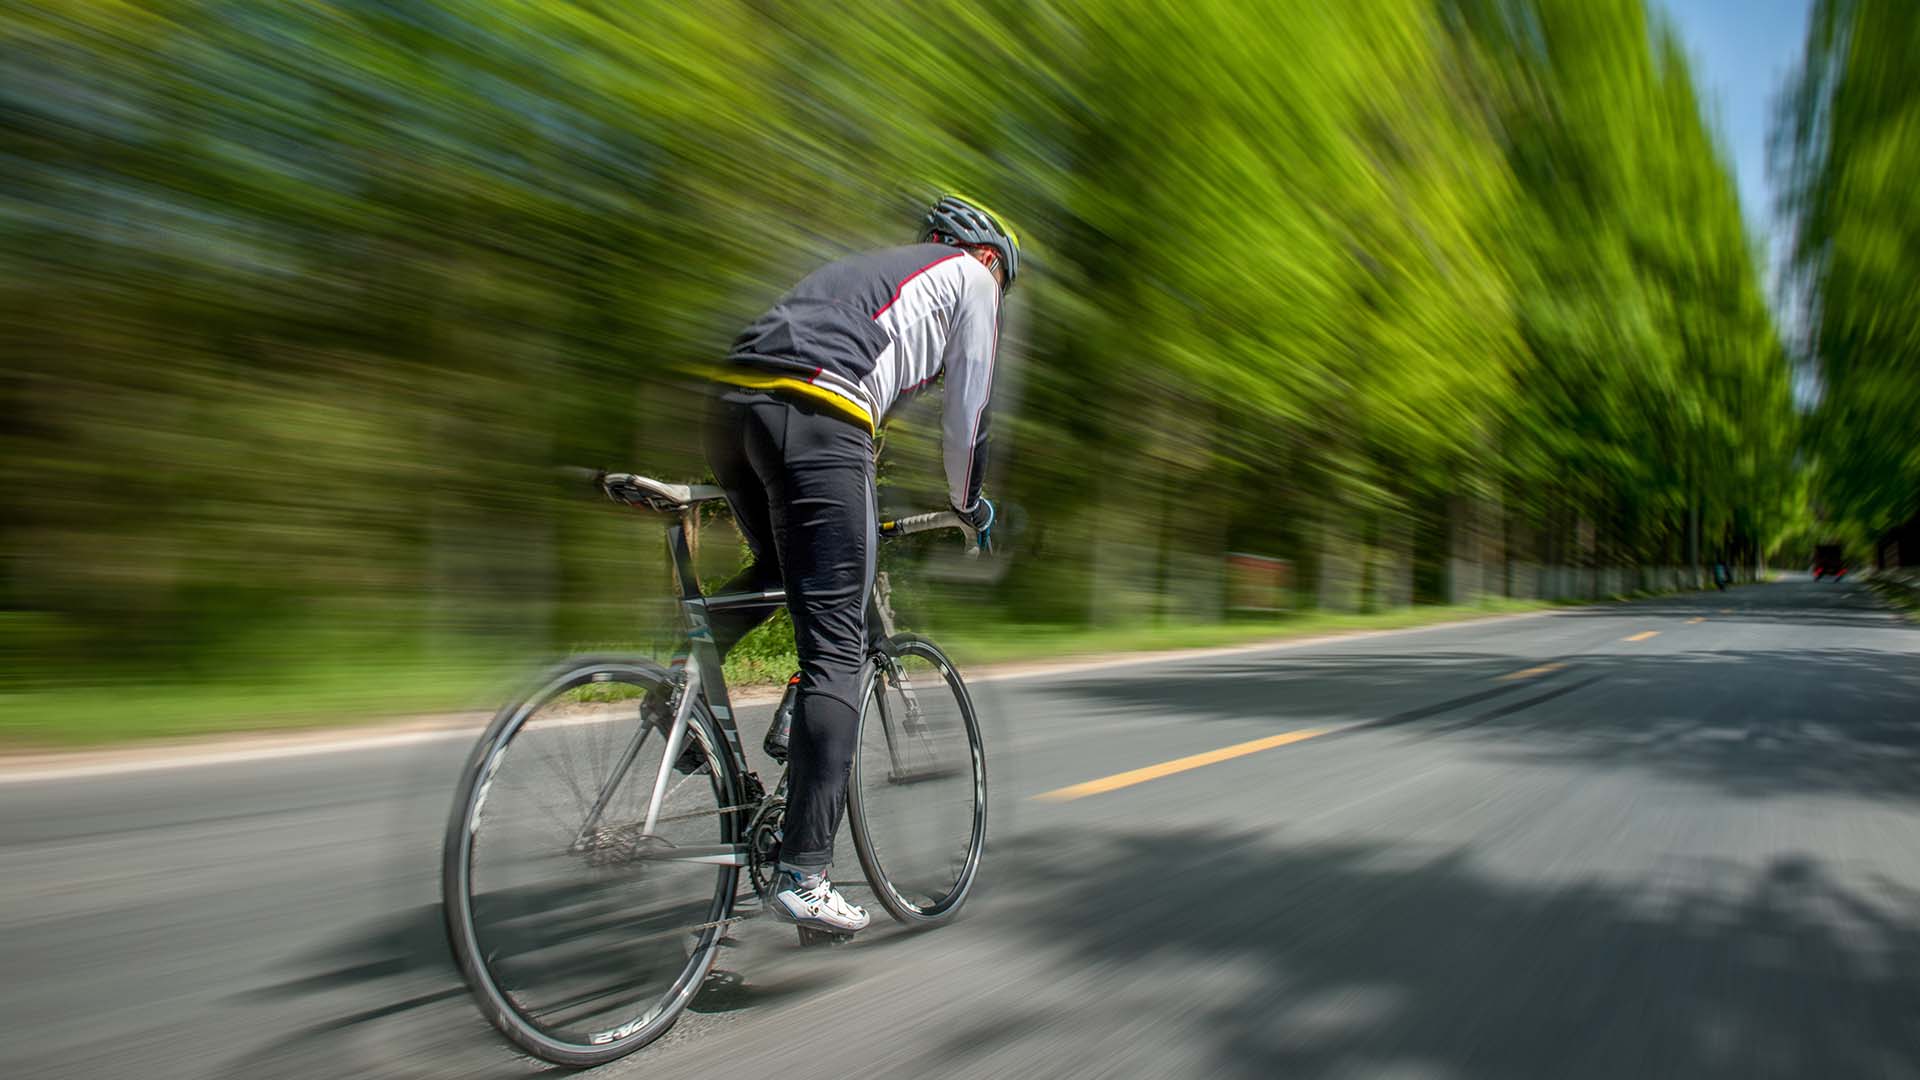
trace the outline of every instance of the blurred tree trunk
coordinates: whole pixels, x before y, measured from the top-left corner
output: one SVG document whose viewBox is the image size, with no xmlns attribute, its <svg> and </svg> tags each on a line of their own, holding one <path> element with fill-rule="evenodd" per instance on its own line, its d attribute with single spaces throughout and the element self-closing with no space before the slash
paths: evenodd
<svg viewBox="0 0 1920 1080">
<path fill-rule="evenodd" d="M 1697 489 L 1690 488 L 1688 506 L 1687 561 L 1687 578 L 1689 588 L 1699 588 L 1702 582 L 1701 563 L 1701 513 Z"/>
<path fill-rule="evenodd" d="M 1138 454 L 1122 456 L 1108 451 L 1106 467 L 1097 470 L 1096 484 L 1101 494 L 1091 517 L 1094 524 L 1091 618 L 1096 625 L 1123 625 L 1154 616 L 1159 604 L 1154 588 L 1158 573 L 1158 517 L 1163 513 L 1162 500 L 1139 468 Z"/>
<path fill-rule="evenodd" d="M 1412 603 L 1415 548 L 1411 522 L 1400 513 L 1388 512 L 1378 515 L 1378 531 L 1374 550 L 1378 553 L 1373 587 L 1374 605 L 1383 611 L 1407 607 Z"/>
<path fill-rule="evenodd" d="M 1499 487 L 1489 486 L 1489 494 L 1481 499 L 1479 520 L 1481 581 L 1481 595 L 1496 597 L 1505 595 L 1507 587 L 1507 555 L 1505 543 L 1504 508 Z"/>
<path fill-rule="evenodd" d="M 1359 565 L 1357 554 L 1357 537 L 1349 512 L 1330 497 L 1320 501 L 1315 532 L 1317 605 L 1322 610 L 1339 613 L 1353 612 L 1358 609 Z"/>
<path fill-rule="evenodd" d="M 1451 604 L 1470 604 L 1478 601 L 1481 585 L 1481 556 L 1483 543 L 1474 500 L 1468 494 L 1453 494 L 1447 498 L 1448 542 L 1448 573 L 1447 602 Z"/>
</svg>

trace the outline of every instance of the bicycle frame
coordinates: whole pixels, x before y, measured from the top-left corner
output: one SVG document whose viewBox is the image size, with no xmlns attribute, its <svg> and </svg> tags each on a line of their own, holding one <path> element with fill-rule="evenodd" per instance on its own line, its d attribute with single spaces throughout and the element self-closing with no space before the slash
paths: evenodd
<svg viewBox="0 0 1920 1080">
<path fill-rule="evenodd" d="M 516 1045 L 545 1061 L 574 1066 L 602 1064 L 650 1042 L 670 1027 L 704 983 L 731 924 L 758 911 L 737 914 L 742 876 L 764 903 L 781 843 L 786 774 L 768 791 L 749 762 L 722 667 L 717 629 L 730 633 L 788 601 L 784 589 L 703 596 L 692 551 L 695 507 L 725 494 L 711 485 L 667 483 L 632 474 L 569 470 L 570 479 L 591 480 L 613 502 L 661 515 L 685 639 L 668 668 L 645 657 L 579 655 L 552 666 L 517 700 L 499 710 L 469 755 L 441 850 L 442 909 L 452 952 L 483 1014 Z M 857 720 L 869 742 L 854 745 L 846 810 L 853 846 L 876 900 L 899 922 L 923 928 L 952 918 L 974 882 L 986 840 L 985 752 L 972 702 L 951 661 L 932 642 L 895 631 L 886 574 L 872 581 Z M 921 804 L 958 807 L 959 786 L 936 802 L 909 791 L 884 800 L 880 784 L 904 784 L 971 772 L 973 800 L 964 845 L 926 855 L 927 865 L 954 871 L 945 889 L 907 885 L 893 853 L 911 854 L 901 830 L 872 829 L 871 823 L 902 818 Z M 591 958 L 607 956 L 602 934 L 677 945 L 682 963 L 665 944 L 647 944 L 631 981 L 605 982 Z M 882 537 L 967 525 L 954 511 L 878 522 Z M 951 690 L 957 723 L 951 733 L 932 721 L 933 695 Z M 801 923 L 802 945 L 849 938 Z M 503 762 L 529 757 L 527 770 L 513 770 L 488 806 Z M 641 885 L 632 919 L 616 917 L 607 905 L 626 906 L 629 885 Z M 633 778 L 634 763 L 658 753 L 658 776 Z M 531 926 L 549 912 L 560 921 L 546 934 Z M 572 956 L 588 959 L 587 982 L 573 970 Z M 535 885 L 531 876 L 549 869 L 564 876 Z M 518 740 L 540 716 L 548 718 L 530 740 Z"/>
<path fill-rule="evenodd" d="M 674 685 L 673 717 L 642 825 L 642 840 L 654 838 L 673 769 L 684 746 L 696 696 L 703 698 L 724 741 L 735 774 L 748 784 L 748 790 L 726 793 L 731 814 L 756 809 L 765 789 L 746 758 L 723 675 L 722 659 L 712 633 L 710 615 L 715 612 L 763 609 L 769 612 L 787 602 L 785 589 L 703 596 L 696 570 L 686 525 L 692 505 L 678 507 L 667 529 L 666 542 L 679 595 L 682 628 L 687 645 L 683 673 Z M 912 686 L 883 645 L 895 635 L 887 574 L 878 572 L 869 595 L 869 617 L 879 636 L 869 635 L 869 657 L 902 695 L 907 716 L 897 721 L 885 694 L 879 695 L 879 717 L 894 773 L 903 769 L 896 743 L 895 725 L 910 736 L 924 729 L 920 705 Z M 653 725 L 641 723 L 604 783 L 579 833 L 582 843 L 592 833 L 628 770 L 638 758 Z M 748 860 L 744 843 L 641 852 L 638 857 L 744 866 Z M 951 513 L 936 513 L 882 523 L 879 535 L 888 536 L 955 524 Z"/>
<path fill-rule="evenodd" d="M 683 629 L 688 645 L 684 677 L 679 686 L 673 725 L 669 734 L 665 762 L 676 760 L 685 736 L 694 695 L 688 691 L 697 687 L 723 736 L 737 774 L 743 778 L 753 774 L 740 740 L 722 670 L 722 660 L 711 630 L 709 612 L 750 609 L 773 609 L 786 602 L 785 590 L 704 597 L 697 577 L 683 513 L 667 529 L 667 544 L 679 590 Z M 652 834 L 669 770 L 663 768 L 656 780 L 643 831 Z"/>
<path fill-rule="evenodd" d="M 695 697 L 704 697 L 709 711 L 722 734 L 736 774 L 744 778 L 755 775 L 745 757 L 722 672 L 721 659 L 711 631 L 709 612 L 750 608 L 773 608 L 785 602 L 784 590 L 703 597 L 695 569 L 683 509 L 668 527 L 666 540 L 679 594 L 682 628 L 688 646 L 683 671 L 674 688 L 672 721 L 658 772 L 649 797 L 641 833 L 643 839 L 656 836 L 659 817 L 673 771 L 671 767 L 684 747 Z M 653 726 L 642 723 L 609 774 L 580 830 L 583 838 L 597 827 L 605 808 L 639 754 Z M 692 849 L 680 848 L 651 857 L 745 866 L 745 848 L 737 844 Z M 730 812 L 744 808 L 734 804 L 744 792 L 727 792 Z"/>
</svg>

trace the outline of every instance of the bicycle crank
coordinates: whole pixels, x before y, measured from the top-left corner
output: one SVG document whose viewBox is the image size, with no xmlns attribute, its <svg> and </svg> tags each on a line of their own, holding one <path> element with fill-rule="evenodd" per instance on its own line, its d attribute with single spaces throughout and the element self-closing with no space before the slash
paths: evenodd
<svg viewBox="0 0 1920 1080">
<path fill-rule="evenodd" d="M 748 860 L 749 878 L 756 895 L 764 903 L 769 896 L 784 823 L 785 801 L 779 798 L 770 798 L 760 807 L 748 829 Z"/>
</svg>

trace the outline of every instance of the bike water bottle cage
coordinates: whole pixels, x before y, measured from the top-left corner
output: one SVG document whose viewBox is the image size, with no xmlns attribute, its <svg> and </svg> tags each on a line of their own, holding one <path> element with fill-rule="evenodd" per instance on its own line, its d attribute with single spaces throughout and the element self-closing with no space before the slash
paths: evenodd
<svg viewBox="0 0 1920 1080">
<path fill-rule="evenodd" d="M 798 685 L 802 676 L 796 672 L 788 681 L 782 698 L 774 713 L 763 743 L 763 749 L 773 760 L 783 763 L 788 759 L 793 714 Z"/>
</svg>

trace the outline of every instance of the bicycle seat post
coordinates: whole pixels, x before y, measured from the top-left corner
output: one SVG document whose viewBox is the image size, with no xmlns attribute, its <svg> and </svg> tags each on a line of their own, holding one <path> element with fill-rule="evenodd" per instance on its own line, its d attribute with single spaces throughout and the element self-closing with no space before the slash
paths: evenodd
<svg viewBox="0 0 1920 1080">
<path fill-rule="evenodd" d="M 881 640 L 890 639 L 895 633 L 895 629 L 891 598 L 890 580 L 886 571 L 878 571 L 875 576 L 873 591 L 873 607 Z"/>
</svg>

